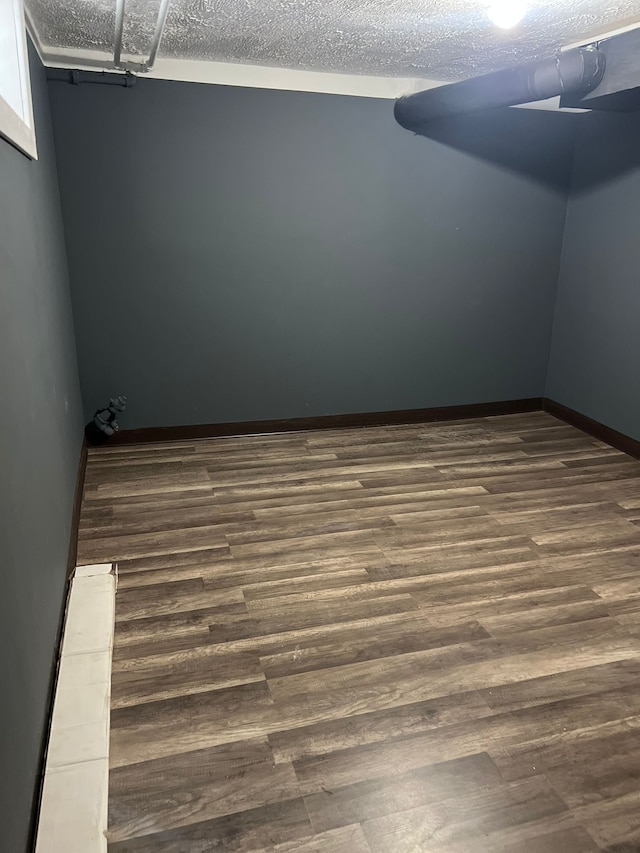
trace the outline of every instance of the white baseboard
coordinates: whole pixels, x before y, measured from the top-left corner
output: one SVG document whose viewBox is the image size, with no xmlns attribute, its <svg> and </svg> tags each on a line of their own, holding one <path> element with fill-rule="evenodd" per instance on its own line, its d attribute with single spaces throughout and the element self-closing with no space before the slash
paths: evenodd
<svg viewBox="0 0 640 853">
<path fill-rule="evenodd" d="M 74 574 L 65 622 L 51 728 L 48 747 L 35 853 L 107 853 L 107 843 L 110 692 L 117 578 L 115 568 L 110 563 L 77 568 Z"/>
</svg>

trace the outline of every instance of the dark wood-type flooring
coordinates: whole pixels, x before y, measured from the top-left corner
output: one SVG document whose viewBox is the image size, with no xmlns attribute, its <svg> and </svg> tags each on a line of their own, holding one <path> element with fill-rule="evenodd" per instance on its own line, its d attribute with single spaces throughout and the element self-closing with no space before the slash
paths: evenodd
<svg viewBox="0 0 640 853">
<path fill-rule="evenodd" d="M 640 463 L 542 412 L 451 423 L 297 433 L 91 450 L 81 521 L 79 563 L 118 561 L 119 579 L 113 672 L 109 853 L 198 853 L 218 850 L 337 853 L 524 853 L 640 850 Z"/>
</svg>

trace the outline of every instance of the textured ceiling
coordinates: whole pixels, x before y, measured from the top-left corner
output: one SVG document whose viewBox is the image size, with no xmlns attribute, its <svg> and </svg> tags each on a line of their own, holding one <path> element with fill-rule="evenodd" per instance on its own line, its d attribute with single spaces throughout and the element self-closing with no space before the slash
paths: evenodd
<svg viewBox="0 0 640 853">
<path fill-rule="evenodd" d="M 237 62 L 290 68 L 388 76 L 426 77 L 443 80 L 460 78 L 551 55 L 556 49 L 638 15 L 638 0 L 536 0 L 520 25 L 511 31 L 498 30 L 486 17 L 484 0 L 171 0 L 160 57 Z M 113 51 L 116 0 L 25 0 L 45 48 Z M 126 0 L 123 51 L 146 59 L 160 0 Z"/>
</svg>

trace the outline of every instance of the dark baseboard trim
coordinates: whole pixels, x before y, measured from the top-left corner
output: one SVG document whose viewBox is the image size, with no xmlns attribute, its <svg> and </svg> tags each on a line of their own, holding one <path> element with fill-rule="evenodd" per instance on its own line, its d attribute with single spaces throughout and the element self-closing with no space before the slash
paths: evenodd
<svg viewBox="0 0 640 853">
<path fill-rule="evenodd" d="M 34 795 L 29 835 L 29 851 L 35 851 L 38 825 L 43 789 L 45 768 L 53 711 L 53 706 L 58 676 L 60 653 L 72 577 L 76 565 L 78 545 L 78 535 L 83 492 L 87 465 L 88 451 L 86 439 L 83 438 L 77 472 L 71 520 L 69 547 L 64 588 L 59 616 L 49 683 L 45 725 L 42 739 L 39 765 L 40 771 Z"/>
<path fill-rule="evenodd" d="M 617 449 L 622 451 L 635 458 L 640 459 L 640 442 L 601 423 L 589 417 L 552 400 L 545 398 L 543 402 L 545 411 L 554 416 L 570 424 Z"/>
<path fill-rule="evenodd" d="M 77 559 L 79 526 L 88 455 L 88 446 L 85 438 L 83 439 L 77 473 L 71 524 L 70 540 L 67 567 L 67 579 L 71 578 L 75 569 Z"/>
<path fill-rule="evenodd" d="M 272 420 L 165 427 L 155 427 L 120 431 L 107 443 L 111 446 L 136 444 L 151 442 L 193 440 L 210 438 L 310 430 L 320 430 L 375 426 L 383 426 L 479 418 L 491 416 L 532 412 L 542 410 L 542 398 L 527 399 L 422 409 L 348 414 Z"/>
<path fill-rule="evenodd" d="M 561 404 L 547 398 L 527 398 L 516 400 L 420 409 L 318 416 L 288 419 L 189 425 L 122 430 L 108 441 L 108 446 L 121 446 L 168 441 L 191 441 L 211 438 L 288 432 L 396 425 L 459 420 L 511 414 L 525 413 L 543 410 L 622 451 L 640 460 L 640 442 Z"/>
</svg>

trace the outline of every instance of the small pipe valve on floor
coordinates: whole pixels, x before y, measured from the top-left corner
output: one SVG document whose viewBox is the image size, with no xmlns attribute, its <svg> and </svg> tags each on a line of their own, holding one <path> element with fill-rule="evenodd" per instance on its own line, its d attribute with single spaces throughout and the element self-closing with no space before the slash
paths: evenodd
<svg viewBox="0 0 640 853">
<path fill-rule="evenodd" d="M 111 398 L 108 406 L 95 412 L 93 420 L 86 425 L 85 430 L 85 435 L 88 443 L 95 446 L 103 444 L 119 430 L 119 426 L 115 416 L 124 411 L 126 407 L 127 399 L 124 395 Z"/>
</svg>

